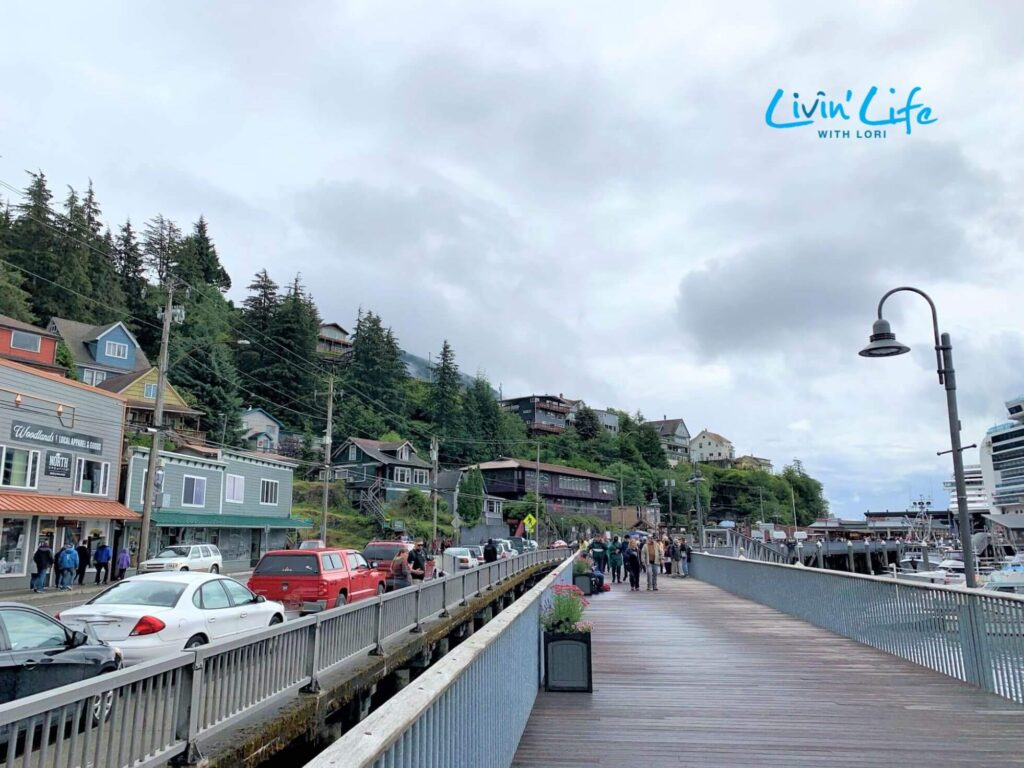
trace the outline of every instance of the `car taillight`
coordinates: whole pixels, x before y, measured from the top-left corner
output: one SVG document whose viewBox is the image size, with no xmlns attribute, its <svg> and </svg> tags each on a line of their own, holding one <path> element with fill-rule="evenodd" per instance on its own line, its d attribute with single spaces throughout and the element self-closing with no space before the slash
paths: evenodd
<svg viewBox="0 0 1024 768">
<path fill-rule="evenodd" d="M 130 636 L 142 636 L 157 633 L 163 630 L 167 625 L 158 618 L 146 615 L 140 618 L 130 633 Z"/>
<path fill-rule="evenodd" d="M 53 616 L 59 621 L 60 619 L 60 612 L 58 612 Z"/>
<path fill-rule="evenodd" d="M 319 581 L 318 584 L 318 596 L 326 596 L 328 591 L 327 585 L 326 581 Z"/>
</svg>

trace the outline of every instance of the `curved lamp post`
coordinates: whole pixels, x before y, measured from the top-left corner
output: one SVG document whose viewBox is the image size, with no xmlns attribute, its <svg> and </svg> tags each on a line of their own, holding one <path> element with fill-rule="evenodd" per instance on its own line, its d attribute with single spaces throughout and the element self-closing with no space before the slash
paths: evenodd
<svg viewBox="0 0 1024 768">
<path fill-rule="evenodd" d="M 946 391 L 949 426 L 957 501 L 959 525 L 967 587 L 977 587 L 977 578 L 973 548 L 971 521 L 968 513 L 956 392 L 955 374 L 952 358 L 952 348 L 949 333 L 939 333 L 935 304 L 925 292 L 916 288 L 904 286 L 890 290 L 881 298 L 869 343 L 859 354 L 864 357 L 888 357 L 908 353 L 910 349 L 896 340 L 889 323 L 882 315 L 883 305 L 888 297 L 898 292 L 907 291 L 918 294 L 928 302 L 931 311 L 938 378 Z"/>
</svg>

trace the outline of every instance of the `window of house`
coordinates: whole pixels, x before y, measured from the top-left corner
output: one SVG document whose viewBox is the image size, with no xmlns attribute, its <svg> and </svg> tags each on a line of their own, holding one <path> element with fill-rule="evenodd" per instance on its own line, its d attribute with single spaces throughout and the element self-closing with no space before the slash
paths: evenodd
<svg viewBox="0 0 1024 768">
<path fill-rule="evenodd" d="M 0 476 L 0 485 L 8 487 L 21 488 L 38 488 L 40 457 L 39 451 L 0 446 L 0 453 L 2 457 Z"/>
<path fill-rule="evenodd" d="M 183 483 L 182 506 L 201 507 L 205 505 L 206 478 L 202 477 L 186 475 Z"/>
<path fill-rule="evenodd" d="M 278 501 L 279 482 L 273 480 L 261 479 L 261 499 L 260 503 L 266 505 L 277 505 Z"/>
<path fill-rule="evenodd" d="M 225 501 L 232 503 L 243 503 L 244 499 L 244 476 L 227 474 L 225 485 Z"/>
<path fill-rule="evenodd" d="M 348 447 L 348 461 L 356 461 L 358 454 L 358 450 L 356 445 L 353 444 Z"/>
<path fill-rule="evenodd" d="M 27 520 L 15 518 L 1 518 L 0 523 L 0 576 L 19 576 L 24 575 L 24 565 L 26 550 Z"/>
<path fill-rule="evenodd" d="M 128 360 L 128 345 L 124 343 L 112 341 L 107 341 L 105 345 L 105 352 L 106 356 L 118 359 Z"/>
<path fill-rule="evenodd" d="M 79 457 L 76 462 L 75 484 L 74 492 L 82 494 L 107 496 L 108 490 L 109 462 L 102 462 L 90 459 Z"/>
<path fill-rule="evenodd" d="M 394 467 L 392 476 L 395 483 L 408 484 L 411 482 L 411 469 L 404 467 Z"/>
<path fill-rule="evenodd" d="M 153 383 L 146 383 L 144 386 L 144 399 L 155 399 L 157 394 L 157 384 Z"/>
<path fill-rule="evenodd" d="M 413 483 L 420 485 L 427 485 L 430 483 L 428 470 L 416 469 L 413 473 Z"/>
<path fill-rule="evenodd" d="M 399 450 L 398 455 L 399 459 L 405 461 L 409 460 L 409 451 L 408 446 L 402 446 Z"/>
<path fill-rule="evenodd" d="M 41 337 L 36 334 L 22 331 L 12 330 L 10 345 L 13 349 L 17 349 L 37 353 L 41 351 Z"/>
</svg>

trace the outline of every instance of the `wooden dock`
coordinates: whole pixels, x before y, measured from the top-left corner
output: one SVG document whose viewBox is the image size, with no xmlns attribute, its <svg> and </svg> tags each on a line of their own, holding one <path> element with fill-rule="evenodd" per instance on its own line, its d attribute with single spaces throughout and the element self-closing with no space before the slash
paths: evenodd
<svg viewBox="0 0 1024 768">
<path fill-rule="evenodd" d="M 697 581 L 661 577 L 658 592 L 630 593 L 624 584 L 593 598 L 585 618 L 593 623 L 594 693 L 540 693 L 514 760 L 515 768 L 653 768 L 663 766 L 765 766 L 850 768 L 867 766 L 949 768 L 956 766 L 1024 766 L 1024 707 Z"/>
</svg>

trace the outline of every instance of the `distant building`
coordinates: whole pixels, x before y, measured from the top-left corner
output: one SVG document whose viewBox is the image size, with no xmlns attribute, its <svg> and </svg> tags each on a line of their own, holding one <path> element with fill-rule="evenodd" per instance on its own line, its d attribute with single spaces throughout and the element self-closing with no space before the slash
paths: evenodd
<svg viewBox="0 0 1024 768">
<path fill-rule="evenodd" d="M 562 433 L 569 423 L 569 415 L 577 401 L 569 400 L 560 395 L 531 395 L 521 397 L 501 400 L 500 405 L 504 410 L 517 416 L 525 423 L 530 434 L 555 433 Z"/>
<path fill-rule="evenodd" d="M 158 385 L 158 369 L 151 368 L 131 373 L 107 377 L 97 385 L 101 389 L 121 395 L 126 398 L 126 430 L 138 432 L 154 425 L 155 403 Z M 205 442 L 206 435 L 200 428 L 200 419 L 204 412 L 191 408 L 169 382 L 164 383 L 164 424 L 180 437 L 193 442 Z"/>
<path fill-rule="evenodd" d="M 734 468 L 738 469 L 764 471 L 770 473 L 774 470 L 771 460 L 764 458 L 751 455 L 745 455 L 736 458 L 733 464 Z"/>
<path fill-rule="evenodd" d="M 85 384 L 97 385 L 109 377 L 151 369 L 150 364 L 135 337 L 122 322 L 100 325 L 91 325 L 54 317 L 48 327 L 48 332 L 63 339 L 76 363 L 78 379 Z"/>
<path fill-rule="evenodd" d="M 353 343 L 349 338 L 349 332 L 337 323 L 325 323 L 320 325 L 317 346 L 317 354 L 327 358 L 338 358 L 344 355 L 352 348 Z"/>
<path fill-rule="evenodd" d="M 968 510 L 973 514 L 987 513 L 991 511 L 988 495 L 985 488 L 984 477 L 980 463 L 970 465 L 964 465 L 964 474 L 967 497 Z M 943 487 L 949 492 L 949 509 L 957 510 L 958 504 L 955 480 L 951 479 L 943 483 Z"/>
<path fill-rule="evenodd" d="M 545 515 L 589 515 L 609 520 L 611 507 L 617 497 L 619 483 L 613 478 L 566 466 L 541 463 L 538 487 L 537 463 L 504 457 L 496 460 L 482 463 L 478 465 L 483 475 L 487 494 L 509 500 L 521 500 L 529 493 L 537 489 L 545 507 Z M 510 526 L 520 521 L 509 519 Z"/>
<path fill-rule="evenodd" d="M 984 489 L 992 511 L 984 516 L 990 523 L 1000 527 L 996 533 L 1010 541 L 1024 546 L 1024 394 L 1005 402 L 1010 420 L 989 429 L 981 445 L 980 452 Z"/>
<path fill-rule="evenodd" d="M 56 364 L 56 352 L 59 339 L 57 335 L 35 326 L 0 314 L 0 358 L 11 360 L 46 371 L 65 375 L 65 370 Z"/>
<path fill-rule="evenodd" d="M 591 407 L 603 429 L 616 435 L 620 430 L 618 414 L 613 411 L 595 408 Z M 578 413 L 583 408 L 588 407 L 586 403 L 582 400 L 571 401 L 567 399 L 566 402 L 571 403 L 570 410 L 566 417 L 567 423 L 574 424 Z"/>
<path fill-rule="evenodd" d="M 668 419 L 667 417 L 662 420 L 645 422 L 657 430 L 661 441 L 663 451 L 670 466 L 674 467 L 680 463 L 688 463 L 690 459 L 690 435 L 683 419 Z"/>
<path fill-rule="evenodd" d="M 287 433 L 282 423 L 263 408 L 250 408 L 242 413 L 241 419 L 244 431 L 243 441 L 248 449 L 259 452 L 268 453 L 280 453 L 282 439 Z"/>
<path fill-rule="evenodd" d="M 334 450 L 330 478 L 344 480 L 346 493 L 363 512 L 383 521 L 385 504 L 398 499 L 412 488 L 428 494 L 431 488 L 431 464 L 419 457 L 410 441 L 386 442 L 362 438 L 350 437 Z"/>
<path fill-rule="evenodd" d="M 735 451 L 732 443 L 726 438 L 705 428 L 690 440 L 690 454 L 693 461 L 700 463 L 731 465 L 735 458 Z"/>
<path fill-rule="evenodd" d="M 483 515 L 478 524 L 472 527 L 466 527 L 460 516 L 460 485 L 467 471 L 460 469 L 442 471 L 438 472 L 437 487 L 439 496 L 446 504 L 453 523 L 459 528 L 459 540 L 461 544 L 467 545 L 485 542 L 489 538 L 504 538 L 510 535 L 511 531 L 504 521 L 503 510 L 504 499 L 484 493 Z"/>
</svg>

